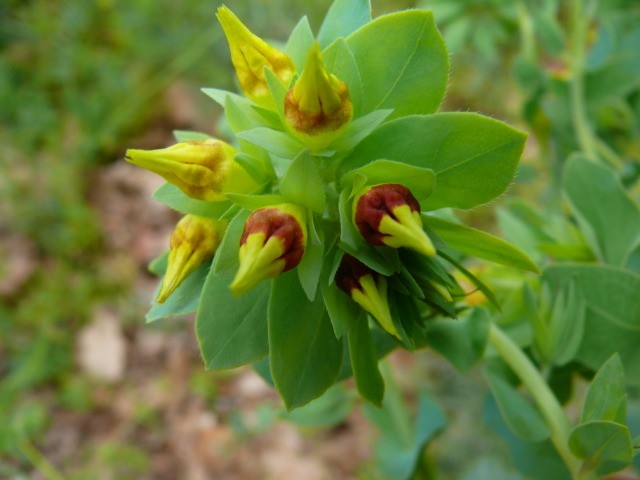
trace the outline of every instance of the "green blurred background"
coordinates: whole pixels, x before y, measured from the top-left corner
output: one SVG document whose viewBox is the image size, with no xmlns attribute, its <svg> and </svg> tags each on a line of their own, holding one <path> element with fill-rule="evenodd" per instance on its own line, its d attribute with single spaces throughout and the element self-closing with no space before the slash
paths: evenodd
<svg viewBox="0 0 640 480">
<path fill-rule="evenodd" d="M 338 428 L 300 430 L 278 421 L 280 402 L 250 371 L 205 373 L 196 348 L 191 318 L 144 326 L 144 318 L 156 281 L 145 269 L 148 262 L 168 247 L 168 237 L 178 217 L 149 197 L 161 183 L 154 175 L 131 168 L 122 159 L 126 147 L 155 148 L 172 144 L 172 130 L 196 130 L 214 134 L 220 110 L 198 90 L 202 87 L 236 89 L 226 43 L 213 14 L 218 5 L 207 0 L 3 0 L 0 4 L 0 420 L 0 478 L 137 479 L 376 478 L 370 452 L 373 431 L 358 413 Z M 548 133 L 550 123 L 518 85 L 515 76 L 524 45 L 517 3 L 497 0 L 415 1 L 373 0 L 374 15 L 415 5 L 433 7 L 452 51 L 452 82 L 444 110 L 476 110 L 527 129 L 525 119 Z M 434 448 L 442 478 L 469 478 L 513 478 L 504 443 L 478 421 L 486 389 L 477 371 L 463 380 L 432 353 L 419 356 L 395 355 L 401 383 L 410 393 L 418 381 L 438 396 L 453 419 L 453 425 Z M 330 1 L 253 0 L 227 2 L 229 6 L 258 36 L 283 41 L 300 17 L 306 13 L 316 31 Z M 530 140 L 514 192 L 535 199 L 554 176 L 554 155 L 541 137 Z M 534 28 L 549 30 L 542 37 L 547 49 L 562 48 L 562 31 L 550 11 Z M 474 210 L 466 220 L 490 229 L 494 226 L 493 206 Z M 548 70 L 563 68 L 549 59 Z M 631 135 L 627 126 L 618 135 Z"/>
</svg>

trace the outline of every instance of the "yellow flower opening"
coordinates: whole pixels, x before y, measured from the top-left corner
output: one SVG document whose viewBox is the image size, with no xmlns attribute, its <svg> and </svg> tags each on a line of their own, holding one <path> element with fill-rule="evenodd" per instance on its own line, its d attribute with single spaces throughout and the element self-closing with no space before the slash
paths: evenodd
<svg viewBox="0 0 640 480">
<path fill-rule="evenodd" d="M 305 251 L 307 234 L 306 227 L 306 215 L 304 209 L 292 204 L 282 204 L 255 210 L 248 218 L 241 238 L 239 252 L 239 268 L 230 287 L 234 296 L 238 297 L 244 294 L 264 280 L 275 277 L 297 266 L 300 262 Z"/>
<path fill-rule="evenodd" d="M 163 177 L 166 181 L 175 185 L 187 195 L 196 199 L 208 201 L 224 201 L 226 192 L 247 193 L 255 189 L 259 186 L 249 175 L 244 168 L 233 159 L 236 153 L 234 148 L 220 140 L 211 139 L 203 141 L 182 142 L 164 149 L 148 150 L 129 149 L 126 153 L 126 160 L 135 165 L 153 172 Z"/>
<path fill-rule="evenodd" d="M 395 248 L 405 247 L 413 249 L 427 256 L 432 256 L 436 254 L 435 247 L 424 230 L 421 216 L 419 203 L 407 188 L 398 184 L 383 184 L 365 188 L 355 196 L 353 207 L 353 220 L 365 241 L 374 245 L 384 245 Z"/>
<path fill-rule="evenodd" d="M 225 6 L 221 6 L 217 11 L 216 15 L 225 33 L 229 46 L 232 60 L 240 86 L 245 95 L 258 104 L 270 108 L 274 106 L 264 72 L 265 67 L 271 69 L 282 82 L 288 86 L 296 72 L 293 62 L 289 56 L 271 46 L 253 33 Z"/>
<path fill-rule="evenodd" d="M 345 254 L 336 273 L 335 278 L 336 285 L 350 296 L 358 305 L 375 318 L 384 330 L 400 339 L 400 336 L 393 322 L 387 295 L 387 282 L 384 276 L 379 275 L 351 255 Z"/>
<path fill-rule="evenodd" d="M 325 67 L 319 45 L 316 43 L 309 52 L 303 72 L 285 97 L 285 119 L 292 132 L 312 150 L 318 150 L 326 147 L 339 134 L 352 118 L 353 114 L 353 106 L 351 102 L 347 85 L 334 75 L 329 73 Z"/>
<path fill-rule="evenodd" d="M 212 258 L 219 245 L 227 225 L 226 221 L 201 217 L 194 215 L 186 215 L 177 223 L 170 240 L 170 250 L 166 272 L 156 301 L 163 304 L 168 298 L 182 283 L 187 277 L 206 261 Z"/>
</svg>

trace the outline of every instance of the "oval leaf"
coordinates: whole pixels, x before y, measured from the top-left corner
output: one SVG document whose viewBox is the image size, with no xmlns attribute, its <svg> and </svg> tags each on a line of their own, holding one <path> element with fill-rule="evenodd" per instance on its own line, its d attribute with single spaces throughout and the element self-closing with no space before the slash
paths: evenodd
<svg viewBox="0 0 640 480">
<path fill-rule="evenodd" d="M 424 209 L 431 210 L 447 207 L 467 209 L 489 202 L 504 192 L 512 181 L 526 140 L 525 134 L 501 122 L 473 113 L 440 113 L 440 114 L 406 117 L 384 124 L 361 142 L 341 166 L 342 173 L 381 158 L 397 161 L 433 170 L 436 175 L 436 189 Z"/>
</svg>

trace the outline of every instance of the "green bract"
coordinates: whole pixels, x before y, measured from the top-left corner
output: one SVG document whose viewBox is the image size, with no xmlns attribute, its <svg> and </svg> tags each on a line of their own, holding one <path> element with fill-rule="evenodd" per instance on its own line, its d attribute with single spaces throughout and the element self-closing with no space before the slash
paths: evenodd
<svg viewBox="0 0 640 480">
<path fill-rule="evenodd" d="M 472 113 L 436 113 L 444 96 L 449 72 L 448 53 L 430 11 L 410 10 L 371 19 L 368 1 L 335 1 L 317 35 L 328 79 L 341 96 L 340 81 L 346 84 L 353 117 L 325 142 L 311 142 L 323 147 L 307 150 L 307 137 L 292 134 L 285 115 L 285 101 L 316 41 L 305 17 L 298 23 L 284 49 L 298 72 L 287 84 L 266 65 L 263 75 L 272 101 L 261 97 L 260 105 L 235 93 L 209 88 L 203 91 L 224 108 L 228 130 L 232 132 L 237 162 L 259 187 L 252 192 L 226 192 L 226 201 L 210 202 L 190 198 L 169 183 L 157 191 L 154 198 L 181 212 L 229 220 L 228 228 L 213 261 L 193 273 L 163 305 L 153 305 L 148 321 L 195 310 L 198 340 L 207 369 L 225 369 L 260 361 L 258 371 L 270 378 L 290 410 L 317 398 L 336 382 L 353 374 L 360 394 L 376 406 L 383 402 L 384 382 L 376 361 L 396 347 L 415 349 L 425 347 L 432 335 L 434 348 L 451 353 L 453 363 L 464 371 L 481 356 L 488 331 L 487 317 L 476 314 L 455 327 L 433 317 L 456 317 L 465 307 L 465 291 L 450 270 L 453 266 L 492 302 L 498 303 L 488 288 L 459 263 L 464 254 L 536 272 L 536 265 L 521 251 L 503 240 L 426 212 L 452 207 L 466 209 L 487 203 L 504 193 L 512 181 L 527 136 L 496 120 Z M 238 253 L 245 224 L 252 212 L 282 204 L 293 204 L 306 209 L 304 255 L 294 268 L 263 282 L 238 299 L 228 289 L 238 267 Z M 397 185 L 382 196 L 391 204 L 383 217 L 402 211 L 406 218 L 392 228 L 423 228 L 436 250 L 433 256 L 407 248 L 393 248 L 364 239 L 363 226 L 353 223 L 359 196 L 367 187 Z M 360 305 L 388 309 L 392 320 L 385 328 Z M 366 276 L 377 289 L 357 298 L 354 292 Z M 354 277 L 335 276 L 347 258 L 353 258 Z M 176 136 L 181 141 L 204 141 L 204 134 L 180 131 Z M 303 118 L 300 125 L 312 124 L 324 136 L 322 119 Z M 415 451 L 428 440 L 430 433 L 417 433 Z M 366 218 L 376 228 L 375 209 Z M 400 205 L 393 195 L 407 191 Z M 492 382 L 493 388 L 507 389 L 500 383 Z M 305 95 L 313 95 L 313 81 Z M 415 455 L 410 444 L 406 455 Z"/>
</svg>

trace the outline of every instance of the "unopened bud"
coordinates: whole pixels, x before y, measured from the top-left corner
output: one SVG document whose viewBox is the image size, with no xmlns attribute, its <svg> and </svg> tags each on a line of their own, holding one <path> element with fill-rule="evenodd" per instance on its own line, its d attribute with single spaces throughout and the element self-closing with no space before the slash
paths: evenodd
<svg viewBox="0 0 640 480">
<path fill-rule="evenodd" d="M 387 297 L 387 283 L 385 277 L 378 274 L 351 255 L 345 254 L 342 259 L 335 276 L 335 284 L 344 291 L 357 303 L 377 320 L 384 330 L 398 338 L 400 337 L 392 319 Z"/>
<path fill-rule="evenodd" d="M 241 239 L 239 253 L 239 269 L 230 287 L 234 295 L 238 297 L 249 291 L 260 282 L 266 279 L 275 277 L 297 266 L 302 259 L 306 246 L 307 235 L 306 224 L 306 214 L 304 209 L 292 204 L 282 204 L 255 210 L 247 219 Z"/>
<path fill-rule="evenodd" d="M 270 68 L 287 87 L 295 74 L 295 67 L 291 58 L 284 53 L 272 47 L 263 40 L 251 32 L 225 5 L 218 9 L 216 14 L 227 38 L 231 54 L 231 59 L 236 71 L 240 86 L 245 94 L 253 101 L 265 107 L 273 107 L 273 100 L 269 90 L 264 71 L 265 67 Z"/>
<path fill-rule="evenodd" d="M 177 223 L 170 240 L 170 250 L 166 272 L 156 302 L 163 303 L 187 277 L 206 261 L 212 258 L 219 245 L 227 225 L 227 221 L 201 217 L 194 215 L 186 215 Z"/>
<path fill-rule="evenodd" d="M 210 201 L 224 201 L 226 192 L 247 193 L 255 189 L 258 185 L 249 175 L 243 167 L 234 160 L 236 152 L 234 148 L 220 140 L 208 139 L 210 140 L 182 142 L 167 148 L 154 150 L 145 150 L 129 149 L 126 153 L 126 160 L 135 165 L 158 174 L 166 180 L 180 188 L 187 195 L 196 199 Z"/>
<path fill-rule="evenodd" d="M 354 221 L 363 238 L 369 243 L 375 245 L 385 245 L 396 248 L 403 247 L 411 248 L 427 256 L 433 256 L 436 252 L 430 239 L 423 229 L 423 225 L 420 213 L 420 205 L 408 188 L 398 184 L 384 184 L 371 187 L 366 187 L 354 200 Z"/>
<path fill-rule="evenodd" d="M 323 62 L 320 49 L 317 42 L 309 53 L 302 73 L 285 97 L 285 119 L 292 132 L 312 150 L 318 150 L 324 148 L 341 133 L 353 116 L 353 106 L 351 102 L 347 85 L 332 74 L 328 72 Z"/>
</svg>

